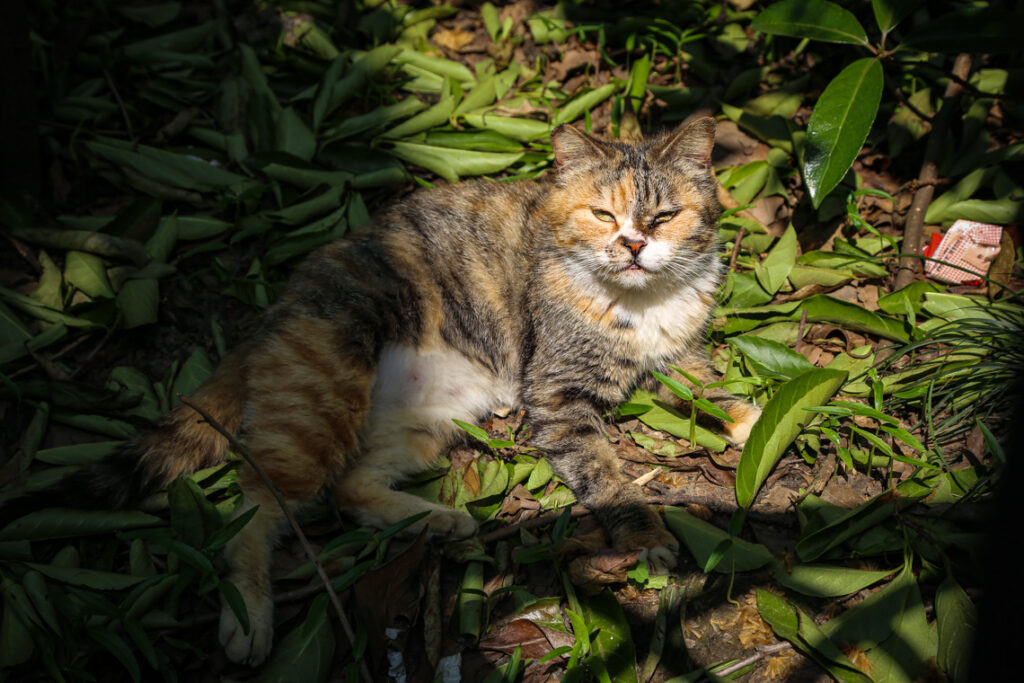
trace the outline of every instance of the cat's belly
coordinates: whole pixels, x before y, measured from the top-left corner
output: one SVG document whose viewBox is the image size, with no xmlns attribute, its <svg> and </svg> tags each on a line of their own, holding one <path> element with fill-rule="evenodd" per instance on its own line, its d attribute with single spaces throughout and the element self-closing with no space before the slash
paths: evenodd
<svg viewBox="0 0 1024 683">
<path fill-rule="evenodd" d="M 495 375 L 480 364 L 455 351 L 446 349 L 418 349 L 401 345 L 388 345 L 382 352 L 371 399 L 371 422 L 385 414 L 393 419 L 400 415 L 406 427 L 443 433 L 455 430 L 453 418 L 471 422 L 483 415 L 499 407 L 516 405 L 518 392 L 513 383 Z"/>
</svg>

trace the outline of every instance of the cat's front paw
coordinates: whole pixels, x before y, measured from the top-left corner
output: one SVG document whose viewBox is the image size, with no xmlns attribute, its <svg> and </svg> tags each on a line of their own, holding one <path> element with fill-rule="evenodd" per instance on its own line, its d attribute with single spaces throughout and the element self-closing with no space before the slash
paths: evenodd
<svg viewBox="0 0 1024 683">
<path fill-rule="evenodd" d="M 478 523 L 469 515 L 456 510 L 446 509 L 433 510 L 425 521 L 430 532 L 434 535 L 449 539 L 463 539 L 475 535 L 478 529 Z"/>
<path fill-rule="evenodd" d="M 250 628 L 247 634 L 234 612 L 226 603 L 222 605 L 219 626 L 219 640 L 228 658 L 232 661 L 256 667 L 264 661 L 272 648 L 273 638 L 273 607 L 268 595 L 257 597 L 244 594 L 243 599 L 246 605 L 250 624 Z"/>
<path fill-rule="evenodd" d="M 640 559 L 647 563 L 648 571 L 654 574 L 664 574 L 676 566 L 680 547 L 677 539 L 662 526 L 659 518 L 658 524 L 642 531 L 633 531 L 627 536 L 616 539 L 615 547 L 618 551 L 641 550 Z"/>
</svg>

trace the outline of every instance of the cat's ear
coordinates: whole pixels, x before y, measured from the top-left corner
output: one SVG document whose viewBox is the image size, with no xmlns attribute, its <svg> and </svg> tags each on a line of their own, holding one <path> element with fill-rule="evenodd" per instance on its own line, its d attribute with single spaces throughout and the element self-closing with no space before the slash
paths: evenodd
<svg viewBox="0 0 1024 683">
<path fill-rule="evenodd" d="M 551 135 L 552 144 L 555 156 L 555 162 L 556 168 L 562 169 L 575 167 L 584 164 L 600 162 L 608 157 L 607 152 L 599 142 L 569 125 L 563 124 L 554 129 Z"/>
<path fill-rule="evenodd" d="M 715 120 L 710 117 L 705 117 L 696 120 L 685 126 L 681 126 L 671 133 L 667 137 L 654 151 L 654 157 L 669 163 L 685 159 L 698 164 L 704 168 L 710 168 L 712 151 L 714 144 L 716 125 Z"/>
</svg>

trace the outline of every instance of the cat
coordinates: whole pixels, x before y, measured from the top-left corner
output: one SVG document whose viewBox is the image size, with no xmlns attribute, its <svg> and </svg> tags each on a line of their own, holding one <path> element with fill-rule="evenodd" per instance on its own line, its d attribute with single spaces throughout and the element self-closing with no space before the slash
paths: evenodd
<svg viewBox="0 0 1024 683">
<path fill-rule="evenodd" d="M 675 565 L 678 543 L 636 486 L 621 474 L 600 418 L 638 387 L 656 388 L 650 372 L 675 364 L 704 381 L 714 379 L 702 347 L 723 268 L 717 253 L 717 183 L 710 166 L 715 120 L 704 118 L 665 134 L 632 143 L 600 141 L 564 124 L 553 131 L 554 177 L 543 181 L 475 182 L 419 191 L 377 216 L 371 228 L 321 248 L 299 267 L 255 335 L 223 361 L 216 372 L 190 399 L 244 439 L 252 456 L 292 506 L 313 499 L 333 481 L 339 506 L 362 524 L 384 528 L 417 513 L 430 511 L 415 527 L 449 539 L 471 536 L 478 526 L 470 516 L 392 488 L 397 482 L 431 467 L 458 431 L 451 418 L 474 421 L 500 406 L 525 407 L 534 442 L 579 500 L 597 515 L 618 550 L 643 550 L 650 566 L 663 571 Z M 259 505 L 256 515 L 225 548 L 229 574 L 244 599 L 251 626 L 247 633 L 228 606 L 222 612 L 218 634 L 230 660 L 256 665 L 264 660 L 272 645 L 271 550 L 283 527 L 283 513 L 252 469 L 244 467 L 239 476 L 244 499 L 239 514 Z M 96 490 L 151 491 L 188 472 L 217 462 L 229 444 L 188 407 L 180 406 L 163 417 L 152 430 L 129 441 L 91 484 Z M 760 409 L 720 390 L 706 392 L 734 421 L 718 425 L 736 444 L 745 441 Z"/>
</svg>

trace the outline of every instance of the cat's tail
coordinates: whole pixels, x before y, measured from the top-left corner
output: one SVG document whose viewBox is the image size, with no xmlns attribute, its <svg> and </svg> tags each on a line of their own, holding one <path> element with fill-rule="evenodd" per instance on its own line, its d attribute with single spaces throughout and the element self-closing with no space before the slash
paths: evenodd
<svg viewBox="0 0 1024 683">
<path fill-rule="evenodd" d="M 19 496 L 0 507 L 0 528 L 29 512 L 48 507 L 102 509 L 119 509 L 136 505 L 180 476 L 214 464 L 222 459 L 228 447 L 228 440 L 211 426 L 192 408 L 182 404 L 160 418 L 152 428 L 129 439 L 107 458 L 71 473 L 49 488 Z M 189 397 L 189 401 L 205 410 L 229 433 L 237 434 L 241 426 L 247 395 L 245 352 L 237 351 L 224 359 L 211 378 Z"/>
</svg>

